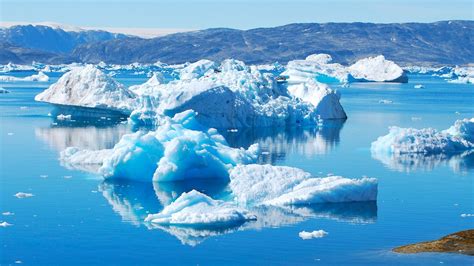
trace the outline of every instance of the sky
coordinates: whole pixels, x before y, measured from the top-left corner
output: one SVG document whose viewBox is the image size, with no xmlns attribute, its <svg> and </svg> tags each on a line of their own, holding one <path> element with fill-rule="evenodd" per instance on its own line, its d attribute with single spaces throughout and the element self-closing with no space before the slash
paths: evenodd
<svg viewBox="0 0 474 266">
<path fill-rule="evenodd" d="M 173 0 L 136 0 L 17 0 L 0 0 L 0 22 L 4 23 L 19 22 L 52 22 L 83 27 L 98 28 L 108 28 L 161 29 L 165 31 L 180 31 L 188 29 L 201 29 L 217 27 L 225 27 L 241 29 L 247 29 L 259 27 L 269 27 L 298 22 L 380 22 L 384 23 L 395 22 L 428 22 L 459 19 L 466 20 L 474 20 L 474 0 L 402 0 L 394 1 L 372 0 L 293 0 L 240 0 Z"/>
</svg>

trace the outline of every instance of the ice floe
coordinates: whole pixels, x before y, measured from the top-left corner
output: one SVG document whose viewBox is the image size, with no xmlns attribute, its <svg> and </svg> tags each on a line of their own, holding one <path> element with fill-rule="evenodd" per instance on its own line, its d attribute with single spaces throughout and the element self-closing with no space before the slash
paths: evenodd
<svg viewBox="0 0 474 266">
<path fill-rule="evenodd" d="M 3 94 L 10 93 L 10 91 L 0 87 L 0 94 Z"/>
<path fill-rule="evenodd" d="M 299 232 L 298 236 L 304 240 L 307 240 L 317 238 L 322 238 L 328 235 L 328 234 L 326 231 L 322 230 L 316 230 L 311 232 L 303 231 Z"/>
<path fill-rule="evenodd" d="M 187 193 L 184 193 L 172 203 L 164 208 L 160 213 L 148 215 L 145 221 L 159 224 L 188 226 L 204 226 L 209 225 L 216 226 L 241 224 L 246 221 L 255 220 L 256 216 L 251 214 L 246 210 L 236 206 L 228 202 L 214 200 L 206 195 L 194 190 Z"/>
<path fill-rule="evenodd" d="M 405 83 L 409 81 L 403 69 L 392 61 L 386 60 L 383 55 L 380 55 L 376 57 L 371 57 L 362 59 L 358 61 L 349 67 L 349 71 L 352 76 L 356 79 L 362 81 L 389 82 L 398 82 Z"/>
<path fill-rule="evenodd" d="M 323 203 L 369 201 L 377 200 L 377 180 L 373 178 L 350 179 L 338 176 L 334 176 L 323 178 L 314 178 L 308 173 L 300 169 L 282 166 L 262 165 L 250 164 L 252 165 L 239 165 L 230 170 L 230 182 L 229 186 L 234 196 L 234 200 L 243 204 L 250 205 L 274 205 L 278 206 Z"/>
</svg>

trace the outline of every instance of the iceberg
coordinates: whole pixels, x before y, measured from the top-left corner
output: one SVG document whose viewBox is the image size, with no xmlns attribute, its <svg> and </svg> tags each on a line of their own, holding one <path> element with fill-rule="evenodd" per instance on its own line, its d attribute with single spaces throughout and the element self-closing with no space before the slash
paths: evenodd
<svg viewBox="0 0 474 266">
<path fill-rule="evenodd" d="M 0 82 L 7 82 L 26 81 L 32 81 L 43 82 L 47 82 L 49 81 L 49 77 L 41 71 L 37 74 L 21 78 L 19 77 L 10 76 L 0 75 Z"/>
<path fill-rule="evenodd" d="M 402 68 L 392 61 L 386 60 L 383 55 L 378 55 L 380 56 L 365 58 L 360 60 L 355 63 L 348 68 L 350 73 L 353 77 L 359 81 L 389 82 L 408 83 L 408 78 L 406 74 Z"/>
<path fill-rule="evenodd" d="M 0 87 L 0 94 L 5 94 L 10 93 L 10 91 Z"/>
<path fill-rule="evenodd" d="M 165 225 L 196 226 L 202 227 L 207 226 L 233 226 L 238 225 L 250 220 L 256 220 L 256 216 L 251 214 L 246 210 L 227 202 L 215 200 L 195 190 L 189 191 L 191 192 L 184 193 L 172 203 L 164 208 L 160 213 L 155 214 L 151 214 L 146 217 L 145 222 L 148 222 Z"/>
<path fill-rule="evenodd" d="M 361 201 L 375 201 L 377 197 L 377 180 L 373 178 L 350 179 L 338 176 L 334 176 L 323 178 L 317 178 L 311 177 L 311 174 L 297 168 L 280 166 L 249 164 L 250 165 L 238 165 L 230 170 L 230 182 L 229 186 L 234 196 L 234 200 L 242 204 L 253 206 L 266 205 L 284 206 L 289 205 L 298 205 L 320 203 L 354 202 Z"/>
<path fill-rule="evenodd" d="M 317 81 L 323 83 L 346 83 L 355 81 L 355 79 L 351 76 L 346 67 L 336 63 L 331 63 L 332 57 L 327 54 L 314 54 L 309 56 L 304 60 L 297 60 L 289 61 L 284 72 L 280 75 L 288 77 L 287 81 L 290 84 L 299 83 L 303 83 L 309 80 Z"/>
<path fill-rule="evenodd" d="M 421 154 L 425 155 L 448 154 L 459 154 L 468 150 L 474 149 L 474 118 L 469 119 L 457 120 L 453 126 L 446 130 L 440 131 L 430 128 L 420 129 L 408 128 L 390 127 L 389 134 L 380 137 L 372 143 L 371 150 L 374 155 L 393 154 L 397 155 L 408 154 Z"/>
<path fill-rule="evenodd" d="M 82 107 L 106 110 L 111 112 L 114 111 L 129 115 L 134 108 L 136 103 L 136 95 L 119 83 L 92 65 L 88 65 L 84 67 L 74 69 L 62 76 L 59 80 L 44 91 L 36 96 L 35 100 L 62 106 Z"/>
<path fill-rule="evenodd" d="M 452 79 L 448 80 L 449 82 L 454 83 L 474 84 L 474 67 L 455 67 L 453 70 L 453 75 Z"/>
<path fill-rule="evenodd" d="M 298 236 L 304 240 L 307 240 L 317 238 L 322 238 L 329 234 L 325 231 L 323 230 L 316 230 L 311 232 L 303 231 L 299 232 Z"/>
<path fill-rule="evenodd" d="M 303 125 L 316 125 L 319 119 L 345 119 L 346 115 L 339 102 L 340 94 L 326 86 L 315 81 L 299 85 L 291 89 L 284 84 L 278 83 L 273 73 L 263 73 L 255 66 L 248 66 L 239 60 L 227 59 L 218 64 L 208 60 L 203 60 L 172 70 L 180 73 L 178 79 L 166 79 L 162 72 L 157 72 L 145 83 L 127 88 L 94 66 L 75 67 L 46 90 L 35 97 L 37 101 L 50 102 L 58 108 L 57 112 L 75 117 L 86 116 L 89 111 L 92 116 L 108 112 L 130 116 L 131 123 L 135 125 L 155 125 L 159 116 L 171 116 L 190 109 L 197 112 L 197 119 L 204 125 L 217 128 L 230 128 Z"/>
<path fill-rule="evenodd" d="M 238 164 L 248 164 L 256 161 L 258 152 L 258 145 L 250 146 L 248 150 L 231 148 L 216 129 L 203 127 L 196 119 L 196 112 L 191 110 L 176 114 L 173 118 L 164 117 L 160 119 L 162 123 L 155 131 L 145 132 L 140 131 L 132 134 L 124 135 L 121 139 L 112 149 L 95 151 L 78 149 L 73 147 L 68 148 L 61 153 L 61 160 L 66 164 L 72 167 L 83 168 L 82 164 L 98 164 L 98 172 L 106 178 L 130 179 L 144 181 L 172 181 L 199 178 L 208 178 L 220 180 L 228 180 L 228 169 Z"/>
</svg>

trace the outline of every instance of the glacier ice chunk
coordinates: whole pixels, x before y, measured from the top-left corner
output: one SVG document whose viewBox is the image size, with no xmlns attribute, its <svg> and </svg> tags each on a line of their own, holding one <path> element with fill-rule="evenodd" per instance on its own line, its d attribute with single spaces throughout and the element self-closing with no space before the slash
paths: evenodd
<svg viewBox="0 0 474 266">
<path fill-rule="evenodd" d="M 231 148 L 216 129 L 203 127 L 196 119 L 196 112 L 190 110 L 176 115 L 172 118 L 165 117 L 161 118 L 162 124 L 156 130 L 146 133 L 141 131 L 123 136 L 113 149 L 107 150 L 92 151 L 69 148 L 61 153 L 61 160 L 68 165 L 76 165 L 81 169 L 81 161 L 96 163 L 100 165 L 98 172 L 107 178 L 131 179 L 145 181 L 172 181 L 199 178 L 210 178 L 224 180 L 228 180 L 228 169 L 238 164 L 256 162 L 258 151 L 258 145 L 250 146 L 248 150 Z"/>
<path fill-rule="evenodd" d="M 356 79 L 362 81 L 389 82 L 408 83 L 408 78 L 402 68 L 392 61 L 386 60 L 383 55 L 380 55 L 376 57 L 371 57 L 362 59 L 358 61 L 349 67 L 349 71 L 352 76 Z"/>
<path fill-rule="evenodd" d="M 377 180 L 374 178 L 350 179 L 338 176 L 334 176 L 323 178 L 317 178 L 311 177 L 311 174 L 300 169 L 282 166 L 262 165 L 250 164 L 248 165 L 239 165 L 230 170 L 230 187 L 236 201 L 248 205 L 295 205 L 315 203 L 328 203 L 345 202 L 368 201 L 375 201 L 377 197 Z"/>
<path fill-rule="evenodd" d="M 35 100 L 65 106 L 70 106 L 85 107 L 112 110 L 122 112 L 128 115 L 134 108 L 136 95 L 119 83 L 92 65 L 88 65 L 84 67 L 76 68 L 65 74 L 55 83 L 40 94 L 36 95 Z"/>
<path fill-rule="evenodd" d="M 246 210 L 224 201 L 215 200 L 195 190 L 191 191 L 183 194 L 172 203 L 164 208 L 160 213 L 155 214 L 151 214 L 146 217 L 145 222 L 149 222 L 166 225 L 195 226 L 218 226 L 229 225 L 234 226 L 250 220 L 256 220 L 255 216 L 251 214 Z"/>
<path fill-rule="evenodd" d="M 316 230 L 311 232 L 303 231 L 299 232 L 298 236 L 304 240 L 307 240 L 315 238 L 322 238 L 329 234 L 326 231 L 322 230 Z"/>
</svg>

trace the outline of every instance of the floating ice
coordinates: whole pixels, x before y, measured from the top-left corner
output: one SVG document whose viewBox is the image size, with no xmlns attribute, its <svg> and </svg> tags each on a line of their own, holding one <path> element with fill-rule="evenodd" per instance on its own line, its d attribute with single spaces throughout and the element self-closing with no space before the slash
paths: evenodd
<svg viewBox="0 0 474 266">
<path fill-rule="evenodd" d="M 344 83 L 356 81 L 349 73 L 345 66 L 335 63 L 331 63 L 332 57 L 327 54 L 314 54 L 307 57 L 306 60 L 297 60 L 289 61 L 287 65 L 287 69 L 280 75 L 288 77 L 287 81 L 291 84 L 298 83 L 303 83 L 309 80 L 315 80 L 322 83 Z"/>
<path fill-rule="evenodd" d="M 474 84 L 474 67 L 455 67 L 452 72 L 453 73 L 451 79 L 447 80 L 453 83 L 457 83 Z"/>
<path fill-rule="evenodd" d="M 303 240 L 307 240 L 317 238 L 322 238 L 329 234 L 326 231 L 322 230 L 316 230 L 311 232 L 303 231 L 299 232 L 299 237 L 303 239 Z"/>
<path fill-rule="evenodd" d="M 14 196 L 18 198 L 27 198 L 35 196 L 31 193 L 30 193 L 19 192 L 14 195 Z"/>
<path fill-rule="evenodd" d="M 73 111 L 81 114 L 103 111 L 118 111 L 125 115 L 131 115 L 130 121 L 136 125 L 156 124 L 157 115 L 172 116 L 177 113 L 191 109 L 198 113 L 197 119 L 206 126 L 221 128 L 227 128 L 304 125 L 315 125 L 318 119 L 344 119 L 346 116 L 339 102 L 340 95 L 326 86 L 313 82 L 291 90 L 284 84 L 277 83 L 272 73 L 263 73 L 254 66 L 247 66 L 241 61 L 230 59 L 223 61 L 220 66 L 211 61 L 202 60 L 175 70 L 180 72 L 180 80 L 166 80 L 161 72 L 157 72 L 144 84 L 133 86 L 127 89 L 94 66 L 78 67 L 67 73 L 45 91 L 36 96 L 35 100 L 53 103 L 63 111 L 68 106 L 70 110 L 62 114 L 69 114 Z M 90 108 L 72 110 L 72 107 Z"/>
<path fill-rule="evenodd" d="M 424 85 L 420 84 L 416 84 L 418 85 L 414 85 L 415 90 L 416 89 L 419 89 L 424 88 Z"/>
<path fill-rule="evenodd" d="M 474 217 L 474 214 L 468 214 L 465 213 L 461 214 L 461 217 L 465 218 L 468 217 Z"/>
<path fill-rule="evenodd" d="M 3 212 L 2 215 L 6 216 L 10 216 L 15 214 L 12 212 Z"/>
<path fill-rule="evenodd" d="M 59 80 L 44 91 L 35 97 L 35 101 L 41 101 L 64 106 L 88 107 L 91 108 L 112 110 L 122 112 L 128 115 L 135 107 L 135 101 L 136 95 L 104 73 L 92 65 L 87 65 L 86 67 L 74 69 L 62 76 Z"/>
<path fill-rule="evenodd" d="M 177 114 L 172 118 L 163 117 L 160 122 L 164 123 L 158 127 L 156 131 L 151 131 L 147 133 L 141 132 L 124 135 L 113 149 L 96 151 L 82 150 L 70 147 L 61 153 L 61 160 L 67 165 L 84 169 L 84 165 L 95 165 L 99 167 L 98 171 L 106 178 L 117 178 L 147 181 L 172 181 L 199 178 L 228 179 L 228 169 L 238 164 L 255 162 L 257 158 L 258 147 L 254 145 L 247 150 L 241 149 L 236 149 L 229 147 L 223 137 L 214 129 L 208 129 L 199 124 L 196 119 L 196 113 L 192 111 L 188 111 Z"/>
<path fill-rule="evenodd" d="M 252 164 L 250 165 L 239 165 L 230 170 L 230 187 L 236 201 L 248 205 L 295 205 L 315 203 L 330 203 L 343 202 L 372 201 L 376 200 L 377 194 L 377 180 L 373 178 L 351 179 L 335 176 L 324 178 L 314 178 L 308 173 L 300 169 L 282 166 L 260 165 Z"/>
<path fill-rule="evenodd" d="M 388 134 L 379 138 L 371 144 L 371 148 L 372 152 L 376 157 L 393 154 L 397 155 L 406 154 L 422 154 L 426 155 L 441 154 L 458 154 L 468 150 L 474 149 L 474 118 L 469 119 L 457 120 L 453 126 L 446 130 L 440 131 L 430 128 L 420 129 L 408 128 L 390 127 Z"/>
<path fill-rule="evenodd" d="M 73 116 L 69 115 L 60 114 L 56 116 L 57 120 L 71 120 L 71 117 Z"/>
<path fill-rule="evenodd" d="M 474 118 L 469 119 L 457 120 L 454 125 L 448 129 L 440 131 L 430 128 L 420 129 L 408 128 L 390 127 L 389 134 L 380 137 L 372 143 L 371 147 L 372 157 L 380 161 L 389 167 L 401 171 L 408 171 L 414 169 L 423 169 L 430 170 L 439 165 L 445 163 L 449 164 L 456 172 L 472 167 L 468 162 L 474 157 Z"/>
<path fill-rule="evenodd" d="M 385 104 L 392 104 L 393 102 L 394 101 L 383 99 L 378 101 L 380 102 L 378 103 Z"/>
<path fill-rule="evenodd" d="M 0 87 L 0 94 L 3 94 L 10 93 L 10 91 Z"/>
<path fill-rule="evenodd" d="M 356 79 L 363 81 L 388 82 L 397 82 L 404 83 L 408 82 L 408 79 L 402 68 L 400 67 L 392 61 L 386 60 L 383 55 L 380 55 L 376 57 L 371 57 L 362 59 L 358 61 L 349 67 L 349 71 L 352 76 Z"/>
<path fill-rule="evenodd" d="M 193 190 L 187 193 L 184 193 L 172 203 L 164 208 L 160 213 L 148 215 L 145 221 L 160 224 L 169 225 L 192 226 L 224 226 L 240 224 L 250 220 L 256 220 L 255 216 L 251 214 L 246 210 L 227 202 L 215 200 L 195 190 Z"/>
<path fill-rule="evenodd" d="M 38 74 L 31 75 L 31 76 L 20 78 L 21 77 L 8 76 L 0 75 L 0 82 L 7 82 L 26 81 L 30 81 L 47 82 L 49 81 L 49 77 L 47 75 L 40 71 Z"/>
<path fill-rule="evenodd" d="M 13 225 L 5 221 L 4 222 L 0 222 L 0 227 L 5 227 L 3 228 L 8 227 Z"/>
</svg>

